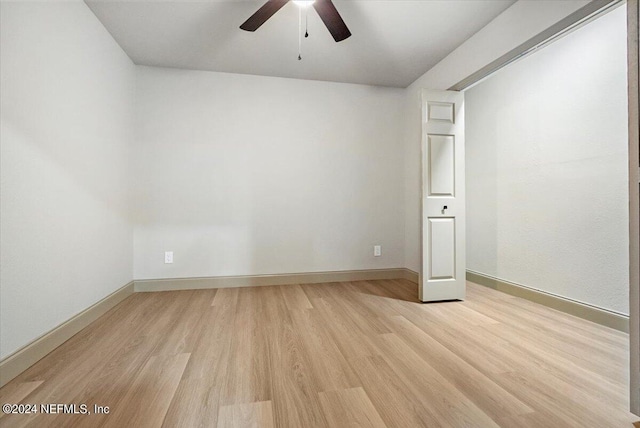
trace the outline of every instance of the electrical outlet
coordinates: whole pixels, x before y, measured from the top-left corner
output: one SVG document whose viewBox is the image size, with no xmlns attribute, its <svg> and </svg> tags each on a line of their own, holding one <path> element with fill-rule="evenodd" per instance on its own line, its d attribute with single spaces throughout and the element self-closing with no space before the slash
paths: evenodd
<svg viewBox="0 0 640 428">
<path fill-rule="evenodd" d="M 166 251 L 164 260 L 165 264 L 172 264 L 173 262 L 173 251 Z"/>
<path fill-rule="evenodd" d="M 375 245 L 374 248 L 374 256 L 377 257 L 381 256 L 381 245 Z"/>
</svg>

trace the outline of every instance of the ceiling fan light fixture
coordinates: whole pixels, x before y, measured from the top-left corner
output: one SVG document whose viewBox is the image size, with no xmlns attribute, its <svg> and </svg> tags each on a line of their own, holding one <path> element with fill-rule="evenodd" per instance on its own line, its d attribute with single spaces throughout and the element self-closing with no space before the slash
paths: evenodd
<svg viewBox="0 0 640 428">
<path fill-rule="evenodd" d="M 293 0 L 301 9 L 312 5 L 329 32 L 337 43 L 351 36 L 351 33 L 331 0 L 321 0 L 317 1 L 311 0 Z M 283 7 L 291 1 L 289 0 L 267 0 L 265 4 L 261 7 L 240 26 L 240 29 L 247 31 L 254 32 Z"/>
<path fill-rule="evenodd" d="M 302 8 L 306 8 L 312 5 L 315 1 L 316 0 L 293 0 L 293 3 L 297 5 L 298 7 Z"/>
</svg>

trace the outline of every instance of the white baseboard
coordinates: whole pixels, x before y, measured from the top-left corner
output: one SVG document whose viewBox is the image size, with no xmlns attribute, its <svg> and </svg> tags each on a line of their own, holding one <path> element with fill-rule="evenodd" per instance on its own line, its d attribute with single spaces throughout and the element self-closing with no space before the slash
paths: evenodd
<svg viewBox="0 0 640 428">
<path fill-rule="evenodd" d="M 404 268 L 404 279 L 408 280 L 417 284 L 419 283 L 419 274 L 416 272 L 410 269 L 406 268 Z"/>
<path fill-rule="evenodd" d="M 466 279 L 471 282 L 481 285 L 540 304 L 562 312 L 576 316 L 595 323 L 628 333 L 629 331 L 629 317 L 625 315 L 549 293 L 528 287 L 524 285 L 511 282 L 477 272 L 467 270 L 466 275 Z"/>
<path fill-rule="evenodd" d="M 242 276 L 233 276 L 163 279 L 141 280 L 134 280 L 134 292 L 147 292 L 204 289 L 226 288 L 279 285 L 338 282 L 368 280 L 399 279 L 406 279 L 417 283 L 417 273 L 405 268 L 392 268 L 388 269 L 358 270 L 325 272 Z"/>
<path fill-rule="evenodd" d="M 34 364 L 74 335 L 94 321 L 123 300 L 133 294 L 135 285 L 132 281 L 101 300 L 18 350 L 0 361 L 0 388 Z"/>
</svg>

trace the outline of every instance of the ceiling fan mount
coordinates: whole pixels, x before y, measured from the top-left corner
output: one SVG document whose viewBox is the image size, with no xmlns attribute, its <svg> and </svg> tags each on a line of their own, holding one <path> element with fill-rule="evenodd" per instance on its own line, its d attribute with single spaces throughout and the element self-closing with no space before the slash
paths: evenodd
<svg viewBox="0 0 640 428">
<path fill-rule="evenodd" d="M 339 42 L 351 36 L 351 33 L 331 0 L 293 0 L 300 6 L 308 6 L 310 3 L 316 11 L 336 42 Z M 269 0 L 260 8 L 239 27 L 246 31 L 254 32 L 261 26 L 279 10 L 291 0 Z"/>
</svg>

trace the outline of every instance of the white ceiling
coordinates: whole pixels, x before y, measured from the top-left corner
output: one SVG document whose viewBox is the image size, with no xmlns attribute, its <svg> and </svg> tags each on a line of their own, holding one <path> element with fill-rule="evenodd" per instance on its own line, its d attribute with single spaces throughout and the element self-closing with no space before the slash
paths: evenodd
<svg viewBox="0 0 640 428">
<path fill-rule="evenodd" d="M 253 34 L 237 28 L 266 0 L 189 1 L 109 0 L 85 0 L 98 18 L 136 64 L 202 70 L 401 87 L 406 87 L 512 4 L 516 0 L 333 0 L 353 35 L 339 44 L 334 41 L 313 8 L 309 9 L 308 17 L 310 38 L 303 40 L 302 61 L 297 61 L 298 43 L 298 7 L 292 3 L 286 5 Z"/>
</svg>

